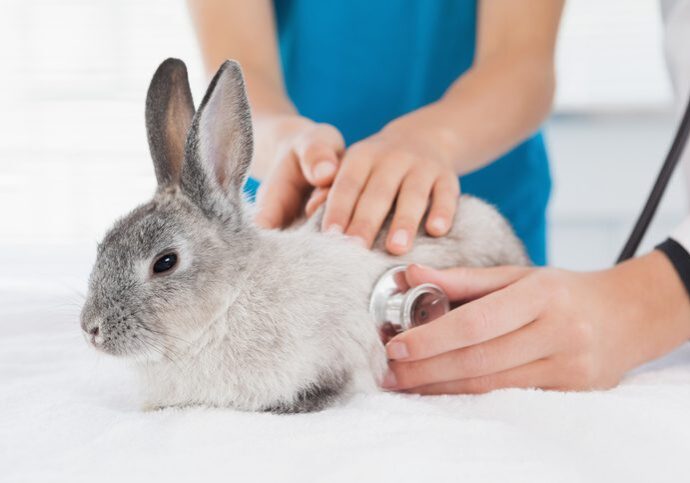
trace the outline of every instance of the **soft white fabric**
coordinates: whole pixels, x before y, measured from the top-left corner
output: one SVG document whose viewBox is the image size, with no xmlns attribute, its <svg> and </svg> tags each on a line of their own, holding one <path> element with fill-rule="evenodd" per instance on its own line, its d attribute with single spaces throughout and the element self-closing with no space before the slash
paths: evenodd
<svg viewBox="0 0 690 483">
<path fill-rule="evenodd" d="M 92 245 L 57 248 L 0 246 L 0 480 L 4 482 L 175 482 L 179 481 L 416 482 L 457 482 L 678 481 L 688 478 L 690 454 L 690 346 L 626 379 L 620 387 L 609 392 L 568 394 L 530 390 L 507 390 L 481 396 L 420 397 L 389 394 L 358 396 L 344 405 L 314 414 L 288 416 L 243 413 L 230 410 L 197 408 L 143 412 L 139 410 L 135 381 L 125 364 L 93 352 L 81 338 L 77 319 L 80 297 L 95 249 Z"/>
</svg>

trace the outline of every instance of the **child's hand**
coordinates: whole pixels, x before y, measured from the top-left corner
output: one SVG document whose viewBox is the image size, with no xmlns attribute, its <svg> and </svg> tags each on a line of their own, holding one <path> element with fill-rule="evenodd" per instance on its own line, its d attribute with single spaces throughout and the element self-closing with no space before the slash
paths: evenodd
<svg viewBox="0 0 690 483">
<path fill-rule="evenodd" d="M 451 161 L 442 153 L 442 149 L 424 136 L 421 130 L 405 122 L 391 124 L 379 133 L 352 146 L 346 152 L 331 189 L 316 189 L 308 205 L 308 211 L 313 211 L 328 194 L 322 229 L 342 231 L 348 235 L 360 238 L 367 247 L 371 246 L 388 214 L 395 203 L 395 212 L 386 242 L 386 249 L 393 254 L 400 255 L 409 251 L 422 219 L 429 207 L 429 213 L 424 227 L 431 236 L 444 236 L 450 229 L 455 212 L 459 193 L 459 183 Z"/>
<path fill-rule="evenodd" d="M 262 135 L 257 151 L 263 151 L 263 156 L 272 159 L 262 160 L 271 167 L 257 194 L 257 208 L 256 223 L 267 228 L 281 228 L 287 226 L 299 216 L 306 199 L 315 188 L 326 188 L 331 185 L 338 168 L 339 159 L 344 150 L 344 140 L 339 131 L 331 125 L 316 123 L 299 115 L 278 117 L 267 121 L 263 120 L 259 127 Z"/>
</svg>

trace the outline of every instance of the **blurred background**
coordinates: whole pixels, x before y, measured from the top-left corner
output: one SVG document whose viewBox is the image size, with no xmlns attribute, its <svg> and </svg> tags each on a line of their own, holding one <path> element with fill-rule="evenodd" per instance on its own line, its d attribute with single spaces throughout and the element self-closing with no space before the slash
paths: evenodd
<svg viewBox="0 0 690 483">
<path fill-rule="evenodd" d="M 95 243 L 115 218 L 153 194 L 154 180 L 144 130 L 143 112 L 145 93 L 150 77 L 161 60 L 171 55 L 186 60 L 197 102 L 206 85 L 198 50 L 184 0 L 0 0 L 0 272 L 7 270 L 4 284 L 29 282 L 26 266 L 74 278 L 75 285 L 82 285 L 95 251 Z M 613 262 L 648 192 L 672 137 L 677 117 L 664 64 L 660 7 L 655 0 L 572 0 L 566 3 L 558 51 L 558 92 L 554 113 L 545 128 L 552 159 L 554 190 L 550 212 L 550 261 L 559 266 L 581 269 L 604 267 Z M 658 242 L 681 219 L 687 205 L 682 178 L 676 175 L 645 246 Z"/>
</svg>

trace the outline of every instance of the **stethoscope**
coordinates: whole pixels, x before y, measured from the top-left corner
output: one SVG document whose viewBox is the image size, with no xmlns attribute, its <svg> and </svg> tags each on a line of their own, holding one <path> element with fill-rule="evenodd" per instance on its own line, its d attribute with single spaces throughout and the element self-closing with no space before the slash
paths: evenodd
<svg viewBox="0 0 690 483">
<path fill-rule="evenodd" d="M 415 287 L 410 287 L 405 278 L 406 265 L 398 265 L 383 273 L 377 281 L 372 291 L 369 310 L 383 333 L 389 336 L 429 322 L 450 311 L 450 300 L 440 287 L 430 283 L 423 284 Z M 616 262 L 620 263 L 634 256 L 652 220 L 673 173 L 681 157 L 690 133 L 690 98 L 687 105 L 671 146 L 644 206 Z"/>
</svg>

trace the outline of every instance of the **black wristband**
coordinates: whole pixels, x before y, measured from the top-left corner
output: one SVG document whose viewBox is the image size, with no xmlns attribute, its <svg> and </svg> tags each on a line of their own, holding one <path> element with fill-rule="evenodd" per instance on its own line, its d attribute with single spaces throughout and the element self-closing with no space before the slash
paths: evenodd
<svg viewBox="0 0 690 483">
<path fill-rule="evenodd" d="M 690 255 L 682 245 L 670 238 L 669 238 L 655 247 L 657 249 L 666 255 L 674 267 L 690 296 Z"/>
</svg>

